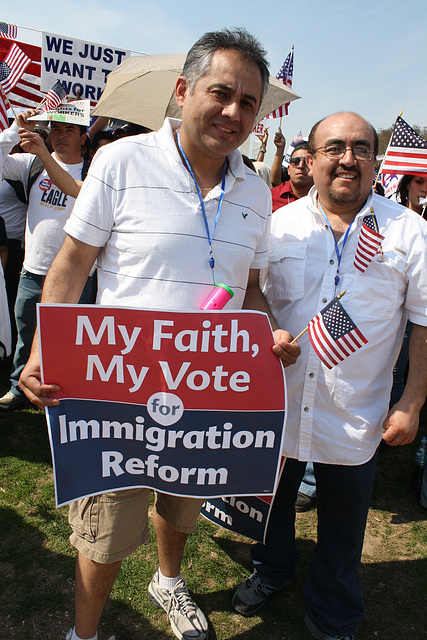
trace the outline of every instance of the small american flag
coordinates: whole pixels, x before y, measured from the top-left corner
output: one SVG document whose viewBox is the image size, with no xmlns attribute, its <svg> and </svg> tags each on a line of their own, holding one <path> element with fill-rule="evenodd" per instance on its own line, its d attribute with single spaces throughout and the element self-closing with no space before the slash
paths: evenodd
<svg viewBox="0 0 427 640">
<path fill-rule="evenodd" d="M 8 53 L 4 61 L 4 62 L 10 70 L 10 72 L 1 82 L 3 88 L 6 93 L 10 92 L 20 79 L 27 67 L 31 62 L 30 58 L 14 43 Z"/>
<path fill-rule="evenodd" d="M 420 136 L 399 116 L 395 123 L 391 140 L 381 169 L 382 173 L 391 173 L 420 175 L 424 177 L 427 172 L 427 141 Z"/>
<path fill-rule="evenodd" d="M 362 273 L 364 273 L 371 262 L 380 249 L 384 237 L 379 233 L 375 215 L 372 211 L 372 213 L 364 216 L 361 229 L 359 235 L 354 262 L 354 266 Z"/>
<path fill-rule="evenodd" d="M 67 93 L 63 84 L 58 80 L 49 91 L 46 97 L 46 99 L 42 107 L 42 111 L 48 111 L 56 109 L 65 99 L 67 97 Z"/>
<path fill-rule="evenodd" d="M 285 86 L 292 87 L 293 71 L 294 56 L 294 52 L 293 47 L 279 71 L 276 77 L 277 79 L 282 81 Z M 266 116 L 266 119 L 278 118 L 288 114 L 288 109 L 289 103 L 286 103 L 275 110 Z"/>
<path fill-rule="evenodd" d="M 12 39 L 15 39 L 17 36 L 17 26 L 15 25 L 9 24 L 2 22 L 0 22 L 0 37 Z"/>
<path fill-rule="evenodd" d="M 364 336 L 351 319 L 337 298 L 334 298 L 331 302 L 322 309 L 310 322 L 308 326 L 308 331 L 310 340 L 315 352 L 328 369 L 332 369 L 336 365 L 354 352 L 368 342 Z"/>
</svg>

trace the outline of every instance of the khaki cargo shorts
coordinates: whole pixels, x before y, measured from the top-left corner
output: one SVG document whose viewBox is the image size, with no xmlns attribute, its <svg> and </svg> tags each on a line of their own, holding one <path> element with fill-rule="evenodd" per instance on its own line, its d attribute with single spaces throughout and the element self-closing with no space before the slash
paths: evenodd
<svg viewBox="0 0 427 640">
<path fill-rule="evenodd" d="M 69 510 L 69 522 L 73 531 L 70 537 L 70 543 L 86 557 L 99 563 L 106 564 L 124 559 L 149 539 L 148 522 L 148 512 L 151 490 L 145 488 L 125 490 L 90 497 L 71 503 Z M 184 533 L 190 533 L 195 530 L 203 499 L 182 497 L 158 493 L 156 497 L 155 510 L 174 530 Z"/>
</svg>

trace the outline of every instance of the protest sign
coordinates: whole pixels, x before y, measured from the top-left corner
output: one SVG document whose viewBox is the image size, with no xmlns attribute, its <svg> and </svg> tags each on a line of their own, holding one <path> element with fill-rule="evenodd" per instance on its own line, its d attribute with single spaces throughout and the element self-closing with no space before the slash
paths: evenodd
<svg viewBox="0 0 427 640">
<path fill-rule="evenodd" d="M 270 514 L 274 496 L 235 496 L 231 497 L 213 498 L 205 501 L 201 510 L 201 515 L 213 523 L 226 529 L 245 536 L 258 542 L 265 543 L 265 538 L 267 531 Z M 282 472 L 285 458 L 282 458 L 280 470 Z"/>
<path fill-rule="evenodd" d="M 60 105 L 54 110 L 44 112 L 38 115 L 28 118 L 29 120 L 42 121 L 66 122 L 67 123 L 88 126 L 90 121 L 90 100 L 79 100 Z"/>
<path fill-rule="evenodd" d="M 47 93 L 57 80 L 62 82 L 68 95 L 91 100 L 93 104 L 98 101 L 104 89 L 107 75 L 130 55 L 130 51 L 77 39 L 44 32 L 42 39 L 41 89 Z"/>
<path fill-rule="evenodd" d="M 285 388 L 283 367 L 271 348 L 275 344 L 266 314 L 246 311 L 220 312 L 174 312 L 78 305 L 38 305 L 39 334 L 43 381 L 60 385 L 60 405 L 47 409 L 47 415 L 55 477 L 57 506 L 85 496 L 129 487 L 146 486 L 169 494 L 208 498 L 221 496 L 273 494 L 277 480 L 285 413 Z"/>
</svg>

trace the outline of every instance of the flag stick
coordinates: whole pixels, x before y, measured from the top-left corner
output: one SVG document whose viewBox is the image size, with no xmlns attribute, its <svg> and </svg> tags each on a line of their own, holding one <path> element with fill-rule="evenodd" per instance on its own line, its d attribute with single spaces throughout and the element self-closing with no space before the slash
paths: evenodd
<svg viewBox="0 0 427 640">
<path fill-rule="evenodd" d="M 382 161 L 378 172 L 374 183 L 374 189 L 375 189 L 379 176 L 381 175 L 385 160 L 389 149 L 393 134 L 394 130 L 394 127 L 393 127 L 387 147 Z M 402 117 L 403 110 L 401 110 L 398 117 Z"/>
<path fill-rule="evenodd" d="M 308 330 L 308 326 L 310 325 L 307 325 L 305 329 L 302 331 L 292 340 L 290 344 L 292 345 L 293 344 Z M 338 300 L 344 296 L 346 292 L 346 290 L 345 290 L 340 293 L 340 294 L 336 296 L 336 300 Z"/>
<path fill-rule="evenodd" d="M 11 109 L 15 119 L 16 119 L 16 114 L 11 103 L 7 93 L 2 85 L 0 84 L 1 89 L 3 93 L 6 98 L 10 108 Z"/>
</svg>

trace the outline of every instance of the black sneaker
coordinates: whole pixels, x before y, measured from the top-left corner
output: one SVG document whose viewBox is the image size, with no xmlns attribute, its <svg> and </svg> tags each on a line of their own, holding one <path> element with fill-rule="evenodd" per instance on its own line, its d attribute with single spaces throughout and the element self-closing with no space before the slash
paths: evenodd
<svg viewBox="0 0 427 640">
<path fill-rule="evenodd" d="M 243 582 L 237 589 L 232 600 L 232 605 L 234 609 L 244 617 L 249 617 L 253 615 L 262 608 L 271 594 L 276 591 L 283 589 L 289 583 L 287 582 L 278 586 L 272 584 L 255 570 L 252 575 Z"/>
</svg>

